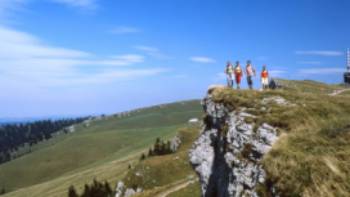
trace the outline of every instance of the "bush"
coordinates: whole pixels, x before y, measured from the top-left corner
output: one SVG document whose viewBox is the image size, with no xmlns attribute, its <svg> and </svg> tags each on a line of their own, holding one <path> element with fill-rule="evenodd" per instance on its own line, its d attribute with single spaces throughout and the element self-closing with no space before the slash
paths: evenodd
<svg viewBox="0 0 350 197">
<path fill-rule="evenodd" d="M 104 183 L 99 182 L 95 179 L 94 179 L 92 184 L 91 185 L 85 184 L 83 194 L 79 196 L 81 197 L 111 197 L 113 196 L 113 192 L 108 182 L 104 182 Z M 68 197 L 79 197 L 73 186 L 70 186 L 68 193 Z"/>
<path fill-rule="evenodd" d="M 76 191 L 74 187 L 75 186 L 70 186 L 68 190 L 68 197 L 79 197 L 79 196 Z"/>
</svg>

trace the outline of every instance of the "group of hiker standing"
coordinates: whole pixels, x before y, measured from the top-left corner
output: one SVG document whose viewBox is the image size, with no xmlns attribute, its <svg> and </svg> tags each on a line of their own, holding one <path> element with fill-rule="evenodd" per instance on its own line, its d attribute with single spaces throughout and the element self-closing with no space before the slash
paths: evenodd
<svg viewBox="0 0 350 197">
<path fill-rule="evenodd" d="M 236 89 L 240 89 L 241 80 L 243 76 L 243 70 L 240 65 L 239 61 L 236 62 L 235 66 L 234 66 L 228 61 L 226 66 L 225 73 L 227 77 L 227 86 L 233 88 L 234 83 L 234 79 L 238 88 Z M 248 60 L 246 65 L 245 72 L 247 76 L 247 81 L 249 88 L 249 89 L 253 89 L 253 79 L 256 75 L 256 70 L 254 69 L 250 60 Z M 263 67 L 261 74 L 261 80 L 263 90 L 268 88 L 269 81 L 268 79 L 269 75 L 265 64 Z"/>
</svg>

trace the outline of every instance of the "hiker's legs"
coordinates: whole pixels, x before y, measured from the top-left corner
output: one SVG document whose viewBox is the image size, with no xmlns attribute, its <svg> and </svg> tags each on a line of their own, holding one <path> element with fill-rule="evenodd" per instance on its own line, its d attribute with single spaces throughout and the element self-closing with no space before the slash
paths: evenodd
<svg viewBox="0 0 350 197">
<path fill-rule="evenodd" d="M 249 88 L 249 89 L 253 89 L 253 85 L 252 76 L 247 76 L 247 80 Z"/>
<path fill-rule="evenodd" d="M 262 78 L 262 81 L 263 89 L 267 89 L 268 87 L 268 78 Z"/>
<path fill-rule="evenodd" d="M 227 79 L 227 86 L 231 88 L 233 87 L 233 81 L 232 77 L 228 76 Z"/>
<path fill-rule="evenodd" d="M 237 75 L 236 77 L 237 89 L 240 89 L 241 76 Z"/>
</svg>

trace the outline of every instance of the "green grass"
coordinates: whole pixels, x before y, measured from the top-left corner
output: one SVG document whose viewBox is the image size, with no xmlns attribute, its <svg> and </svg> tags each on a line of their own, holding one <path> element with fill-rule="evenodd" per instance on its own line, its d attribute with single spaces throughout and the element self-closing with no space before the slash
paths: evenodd
<svg viewBox="0 0 350 197">
<path fill-rule="evenodd" d="M 284 86 L 282 87 L 286 90 L 292 91 L 301 92 L 312 94 L 316 93 L 316 94 L 320 93 L 325 94 L 329 94 L 338 89 L 342 89 L 345 88 L 340 85 L 330 85 L 315 81 L 309 80 L 289 80 L 277 79 L 279 83 L 280 84 Z"/>
<path fill-rule="evenodd" d="M 61 135 L 49 141 L 41 143 L 33 147 L 33 152 L 10 162 L 0 165 L 0 187 L 15 191 L 4 195 L 4 197 L 17 197 L 66 196 L 68 187 L 73 184 L 80 193 L 84 184 L 91 182 L 95 178 L 101 181 L 108 180 L 114 188 L 117 180 L 123 180 L 128 187 L 139 186 L 146 190 L 137 197 L 151 197 L 159 195 L 176 187 L 196 178 L 195 173 L 189 163 L 188 158 L 188 150 L 198 135 L 199 127 L 186 125 L 188 119 L 202 116 L 202 109 L 198 101 L 188 101 L 136 110 L 123 116 L 111 116 L 101 120 L 93 121 L 90 127 L 86 128 L 82 125 L 78 125 L 75 134 Z M 244 109 L 257 117 L 246 118 L 246 122 L 254 123 L 256 127 L 266 122 L 278 128 L 280 138 L 269 153 L 263 158 L 262 163 L 267 173 L 267 180 L 274 183 L 281 196 L 331 196 L 350 196 L 350 124 L 350 102 L 347 92 L 333 97 L 327 94 L 344 87 L 336 85 L 328 85 L 312 81 L 291 81 L 281 80 L 285 88 L 280 90 L 259 92 L 255 91 L 221 89 L 214 91 L 214 100 L 225 104 L 230 110 Z M 158 136 L 164 140 L 178 134 L 183 138 L 183 144 L 175 154 L 151 157 L 139 162 L 141 154 L 146 153 Z M 167 196 L 174 197 L 200 196 L 199 182 L 195 182 L 183 188 L 172 192 Z M 289 105 L 280 105 L 274 102 L 262 103 L 263 98 L 282 97 L 288 101 Z M 259 186 L 259 193 L 269 197 L 269 189 L 268 184 Z M 138 177 L 136 173 L 143 175 Z M 128 168 L 131 163 L 132 169 Z"/>
<path fill-rule="evenodd" d="M 346 96 L 350 96 L 350 87 L 348 90 L 341 93 L 340 95 Z"/>
<path fill-rule="evenodd" d="M 127 175 L 122 179 L 126 186 L 130 188 L 141 187 L 146 191 L 138 195 L 140 197 L 152 197 L 158 195 L 190 180 L 193 180 L 197 177 L 188 160 L 188 152 L 194 141 L 198 137 L 200 128 L 199 126 L 192 126 L 180 129 L 178 135 L 181 137 L 182 141 L 180 148 L 176 153 L 162 156 L 157 156 L 149 157 L 139 163 L 127 172 Z M 194 196 L 200 196 L 199 184 L 197 182 L 193 184 L 189 184 L 186 188 L 173 192 L 185 196 L 193 196 L 193 190 L 198 194 Z"/>
<path fill-rule="evenodd" d="M 350 147 L 349 143 L 350 135 L 350 100 L 344 96 L 329 96 L 328 93 L 334 91 L 334 86 L 305 81 L 307 82 L 289 82 L 289 87 L 281 90 L 260 92 L 252 91 L 238 91 L 226 89 L 216 90 L 214 93 L 214 101 L 223 103 L 232 110 L 242 109 L 243 107 L 248 108 L 247 111 L 258 116 L 248 121 L 255 123 L 256 127 L 266 122 L 278 128 L 280 138 L 269 153 L 264 158 L 262 162 L 268 174 L 268 181 L 273 182 L 282 196 L 350 196 Z M 273 102 L 265 104 L 261 102 L 264 98 L 275 97 L 277 96 L 282 97 L 288 101 L 289 105 L 280 105 Z M 263 195 L 268 196 L 268 192 Z M 265 191 L 269 191 L 267 187 Z"/>
<path fill-rule="evenodd" d="M 180 190 L 170 194 L 168 197 L 197 197 L 201 196 L 201 194 L 200 185 L 198 181 L 196 182 L 191 184 L 187 187 L 184 188 Z"/>
<path fill-rule="evenodd" d="M 4 196 L 46 196 L 51 195 L 64 196 L 70 184 L 74 185 L 79 189 L 86 183 L 90 182 L 95 177 L 101 180 L 112 181 L 112 186 L 117 179 L 125 175 L 128 164 L 136 162 L 139 156 L 140 152 L 149 147 L 154 141 L 156 137 L 169 138 L 175 135 L 178 129 L 187 123 L 188 119 L 202 116 L 202 111 L 199 101 L 188 101 L 137 110 L 121 117 L 115 116 L 110 116 L 100 120 L 93 121 L 90 126 L 86 128 L 82 125 L 76 126 L 76 132 L 71 134 L 61 135 L 49 141 L 34 146 L 32 152 L 12 161 L 0 165 L 0 188 L 3 187 L 8 191 L 15 191 Z"/>
</svg>

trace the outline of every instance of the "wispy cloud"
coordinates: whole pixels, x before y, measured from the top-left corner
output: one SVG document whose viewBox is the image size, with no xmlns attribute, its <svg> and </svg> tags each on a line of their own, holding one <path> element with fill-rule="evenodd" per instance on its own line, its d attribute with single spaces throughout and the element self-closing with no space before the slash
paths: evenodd
<svg viewBox="0 0 350 197">
<path fill-rule="evenodd" d="M 134 48 L 139 50 L 152 53 L 155 52 L 159 52 L 159 49 L 154 47 L 141 45 L 137 45 L 139 46 L 134 46 Z"/>
<path fill-rule="evenodd" d="M 271 77 L 280 77 L 286 74 L 288 72 L 284 70 L 270 70 L 269 73 Z"/>
<path fill-rule="evenodd" d="M 190 59 L 192 62 L 201 63 L 208 64 L 217 62 L 216 61 L 216 60 L 212 58 L 203 56 L 192 56 L 194 57 L 190 57 Z"/>
<path fill-rule="evenodd" d="M 294 54 L 299 55 L 304 55 L 321 56 L 342 56 L 343 54 L 343 52 L 341 51 L 325 50 L 299 50 L 294 52 L 296 53 Z"/>
<path fill-rule="evenodd" d="M 297 72 L 301 75 L 326 75 L 335 74 L 339 74 L 344 72 L 344 68 L 308 68 L 306 69 L 301 69 Z"/>
<path fill-rule="evenodd" d="M 129 67 L 132 65 L 144 62 L 144 56 L 136 54 L 129 54 L 99 57 L 89 52 L 47 45 L 38 38 L 32 35 L 2 26 L 0 26 L 0 83 L 5 84 L 12 82 L 27 84 L 26 83 L 43 86 L 53 86 L 89 83 L 104 83 L 112 81 L 137 77 L 156 75 L 167 70 L 163 68 L 145 68 Z"/>
<path fill-rule="evenodd" d="M 86 9 L 95 9 L 97 7 L 96 0 L 49 0 L 49 1 L 66 5 L 72 7 L 74 7 Z"/>
<path fill-rule="evenodd" d="M 153 58 L 163 59 L 167 59 L 171 58 L 169 56 L 162 53 L 158 48 L 150 46 L 140 45 L 136 45 L 138 46 L 134 46 L 133 48 L 143 52 L 150 56 L 155 57 Z"/>
<path fill-rule="evenodd" d="M 2 21 L 10 15 L 12 14 L 12 12 L 20 10 L 23 6 L 28 0 L 0 0 L 0 17 L 2 20 Z"/>
<path fill-rule="evenodd" d="M 298 61 L 297 64 L 308 65 L 319 65 L 322 63 L 319 61 Z"/>
<path fill-rule="evenodd" d="M 141 32 L 141 30 L 137 28 L 128 26 L 118 26 L 120 27 L 116 27 L 111 30 L 110 29 L 110 33 L 115 34 L 133 34 Z"/>
<path fill-rule="evenodd" d="M 176 74 L 178 75 L 174 75 L 171 77 L 178 79 L 184 79 L 190 77 L 186 74 Z"/>
<path fill-rule="evenodd" d="M 36 0 L 0 0 L 0 17 L 2 21 L 0 23 L 4 23 L 4 20 L 8 20 L 12 19 L 12 18 L 16 12 L 25 9 L 25 5 L 35 1 Z M 43 1 L 55 3 L 68 6 L 71 7 L 79 8 L 89 10 L 93 10 L 98 7 L 97 4 L 97 0 L 43 0 Z"/>
</svg>

